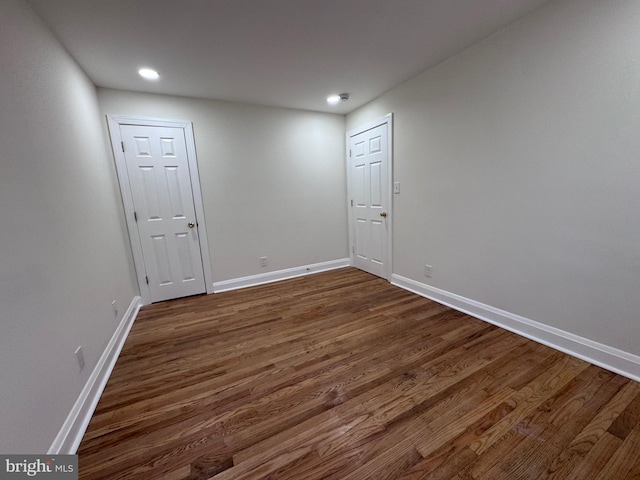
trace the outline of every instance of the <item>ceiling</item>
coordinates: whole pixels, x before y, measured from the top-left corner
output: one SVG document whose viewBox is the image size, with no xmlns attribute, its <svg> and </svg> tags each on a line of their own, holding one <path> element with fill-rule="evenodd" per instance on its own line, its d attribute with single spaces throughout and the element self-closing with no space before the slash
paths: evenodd
<svg viewBox="0 0 640 480">
<path fill-rule="evenodd" d="M 468 47 L 544 4 L 547 0 L 29 0 L 35 9 L 95 84 L 102 87 L 251 103 L 345 114 L 370 101 L 395 86 Z M 145 65 L 160 72 L 161 79 L 150 83 L 138 77 L 137 70 Z M 327 95 L 350 92 L 350 100 L 335 106 L 327 105 Z"/>
</svg>

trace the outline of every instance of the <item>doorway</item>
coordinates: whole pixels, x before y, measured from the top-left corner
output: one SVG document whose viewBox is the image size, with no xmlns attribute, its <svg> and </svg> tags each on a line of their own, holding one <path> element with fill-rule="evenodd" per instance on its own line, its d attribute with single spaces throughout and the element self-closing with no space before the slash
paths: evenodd
<svg viewBox="0 0 640 480">
<path fill-rule="evenodd" d="M 203 209 L 192 128 L 190 122 L 151 119 L 108 115 L 109 128 L 123 200 L 140 291 L 144 304 L 203 293 L 212 293 L 212 278 Z"/>
<path fill-rule="evenodd" d="M 392 229 L 393 225 L 391 188 L 392 176 L 392 113 L 382 118 L 349 131 L 347 137 L 348 182 L 349 206 L 349 229 L 351 262 L 355 267 L 388 280 L 392 272 Z"/>
</svg>

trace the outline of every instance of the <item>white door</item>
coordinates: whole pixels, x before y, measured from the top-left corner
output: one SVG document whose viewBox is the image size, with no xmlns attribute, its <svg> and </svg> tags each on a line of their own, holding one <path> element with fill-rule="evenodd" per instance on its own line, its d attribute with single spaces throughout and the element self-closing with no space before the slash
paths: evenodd
<svg viewBox="0 0 640 480">
<path fill-rule="evenodd" d="M 382 124 L 349 137 L 349 151 L 352 209 L 352 242 L 354 262 L 355 267 L 384 278 L 388 278 L 388 240 L 390 224 L 389 206 L 389 156 L 387 124 Z"/>
<path fill-rule="evenodd" d="M 141 247 L 146 277 L 149 286 L 152 303 L 201 293 L 206 292 L 195 209 L 184 132 L 183 128 L 154 126 L 120 125 L 120 132 Z"/>
</svg>

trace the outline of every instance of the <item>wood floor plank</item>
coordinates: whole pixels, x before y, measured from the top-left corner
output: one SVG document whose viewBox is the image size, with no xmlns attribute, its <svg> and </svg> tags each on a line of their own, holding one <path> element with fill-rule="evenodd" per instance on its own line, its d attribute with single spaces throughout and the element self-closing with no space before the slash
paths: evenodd
<svg viewBox="0 0 640 480">
<path fill-rule="evenodd" d="M 592 366 L 582 372 L 571 382 L 539 407 L 530 422 L 545 428 L 535 435 L 530 435 L 508 454 L 497 468 L 499 472 L 487 474 L 491 478 L 531 478 L 542 479 L 548 477 L 550 464 L 558 457 L 576 435 L 593 417 L 599 408 L 611 399 L 616 392 L 616 388 L 604 388 L 614 374 Z M 589 393 L 595 391 L 594 395 Z"/>
<path fill-rule="evenodd" d="M 576 466 L 565 478 L 573 480 L 582 480 L 588 478 L 593 478 L 600 473 L 608 461 L 620 447 L 623 442 L 617 437 L 606 432 L 604 433 L 589 450 Z"/>
<path fill-rule="evenodd" d="M 563 387 L 584 369 L 588 367 L 588 363 L 571 357 L 565 356 L 545 372 L 514 394 L 508 401 L 516 407 L 509 415 L 496 424 L 471 445 L 471 449 L 479 456 L 481 455 L 506 433 L 518 424 L 535 410 L 552 395 Z"/>
<path fill-rule="evenodd" d="M 624 479 L 632 469 L 637 469 L 638 465 L 638 452 L 640 449 L 640 429 L 631 430 L 617 450 L 613 454 L 594 479 L 595 480 Z"/>
<path fill-rule="evenodd" d="M 384 430 L 397 419 L 403 417 L 406 411 L 410 410 L 420 398 L 427 399 L 448 386 L 456 382 L 456 377 L 449 374 L 457 369 L 446 369 L 447 376 L 440 376 L 436 372 L 451 363 L 453 359 L 458 359 L 456 365 L 460 365 L 458 376 L 463 377 L 475 371 L 499 350 L 498 346 L 505 347 L 509 342 L 516 343 L 522 340 L 518 338 L 496 330 L 494 342 L 487 341 L 487 349 L 483 351 L 483 355 L 472 362 L 464 355 L 464 345 L 427 364 L 432 375 L 403 376 L 394 381 L 395 385 L 389 389 L 387 385 L 369 392 L 379 392 L 374 396 L 361 397 L 353 399 L 354 401 L 336 408 L 334 413 L 344 410 L 361 410 L 368 415 L 355 426 L 334 439 L 325 439 L 316 434 L 311 434 L 304 440 L 328 451 L 340 449 L 361 441 Z M 277 442 L 273 449 L 264 451 L 265 445 L 261 445 L 261 453 L 229 472 L 230 478 L 234 475 L 241 475 L 245 469 L 253 469 L 253 463 L 262 463 L 280 454 L 281 446 Z M 474 343 L 476 339 L 472 338 L 469 343 Z M 291 432 L 286 432 L 286 436 L 290 436 Z M 338 444 L 331 446 L 331 441 Z"/>
<path fill-rule="evenodd" d="M 625 440 L 627 436 L 638 422 L 640 422 L 640 395 L 639 393 L 611 425 L 608 430 L 608 431 L 622 440 Z"/>
<path fill-rule="evenodd" d="M 259 364 L 254 367 L 238 364 L 237 372 L 232 375 L 215 376 L 209 381 L 199 382 L 186 397 L 184 389 L 175 389 L 149 400 L 134 403 L 115 411 L 122 419 L 118 427 L 121 433 L 126 434 L 125 427 L 135 427 L 144 421 L 147 429 L 156 417 L 167 420 L 168 416 L 178 421 L 175 411 L 183 418 L 193 411 L 208 405 L 211 412 L 215 408 L 214 399 L 216 404 L 224 400 L 228 405 L 232 403 L 235 393 L 244 391 L 246 382 L 251 382 L 252 394 L 266 395 L 272 391 L 281 389 L 293 384 L 298 384 L 310 376 L 316 377 L 323 374 L 336 375 L 336 369 L 344 365 L 344 360 L 349 359 L 351 368 L 361 360 L 371 362 L 382 358 L 380 354 L 389 350 L 389 340 L 397 340 L 405 344 L 404 354 L 415 352 L 417 358 L 422 359 L 431 345 L 437 343 L 437 339 L 431 341 L 428 335 L 416 335 L 408 330 L 398 333 L 391 333 L 373 338 L 362 337 L 367 343 L 346 352 L 334 349 L 326 359 L 316 357 L 304 368 L 300 366 L 296 369 L 291 369 L 287 366 L 263 370 L 263 365 Z M 93 434 L 98 435 L 114 425 L 113 411 L 94 418 Z M 210 395 L 215 392 L 221 388 L 225 388 L 223 394 Z M 339 345 L 339 339 L 331 343 L 334 347 Z"/>
<path fill-rule="evenodd" d="M 620 478 L 636 478 L 640 472 L 640 384 L 634 382 L 398 288 L 381 279 L 350 267 L 242 290 L 185 298 L 144 307 L 136 320 L 78 451 L 81 479 L 166 479 L 170 480 L 239 479 L 380 479 L 453 478 L 459 480 L 482 480 L 490 478 L 604 478 L 612 472 Z"/>
<path fill-rule="evenodd" d="M 609 383 L 613 389 L 617 389 L 615 396 L 604 405 L 587 425 L 572 439 L 570 443 L 554 461 L 549 470 L 549 478 L 561 480 L 569 477 L 571 472 L 576 468 L 589 451 L 602 436 L 613 422 L 627 406 L 640 390 L 640 384 L 615 375 Z"/>
</svg>

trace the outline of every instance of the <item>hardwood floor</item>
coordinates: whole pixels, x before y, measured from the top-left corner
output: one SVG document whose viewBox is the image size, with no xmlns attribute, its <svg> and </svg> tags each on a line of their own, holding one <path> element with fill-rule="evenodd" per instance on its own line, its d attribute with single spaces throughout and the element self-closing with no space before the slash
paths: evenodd
<svg viewBox="0 0 640 480">
<path fill-rule="evenodd" d="M 297 479 L 499 479 L 640 479 L 640 384 L 405 291 L 358 270 L 348 268 L 252 288 L 161 303 L 142 308 L 79 449 L 81 479 Z"/>
</svg>

